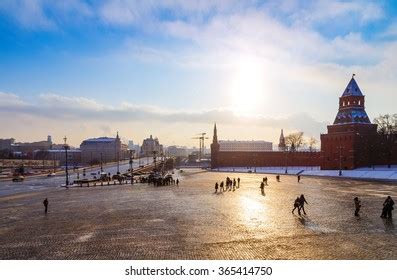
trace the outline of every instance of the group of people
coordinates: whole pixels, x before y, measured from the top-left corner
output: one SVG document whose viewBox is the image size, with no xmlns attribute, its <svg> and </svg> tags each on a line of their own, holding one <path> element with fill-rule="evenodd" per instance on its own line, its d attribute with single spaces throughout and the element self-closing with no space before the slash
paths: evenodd
<svg viewBox="0 0 397 280">
<path fill-rule="evenodd" d="M 218 193 L 218 189 L 220 194 L 226 191 L 235 191 L 237 187 L 238 189 L 240 186 L 240 178 L 237 178 L 237 181 L 235 178 L 231 179 L 232 178 L 227 177 L 225 181 L 226 182 L 225 184 L 223 180 L 219 185 L 217 181 L 215 184 L 215 193 Z"/>
<path fill-rule="evenodd" d="M 380 217 L 386 219 L 391 219 L 392 217 L 392 212 L 394 209 L 394 202 L 393 200 L 389 195 L 384 202 L 382 212 Z M 355 210 L 354 215 L 359 217 L 359 213 L 361 208 L 361 202 L 358 197 L 356 197 L 354 198 Z"/>
<path fill-rule="evenodd" d="M 385 201 L 384 200 L 382 212 L 380 217 L 382 218 L 391 219 L 392 217 L 392 212 L 394 209 L 394 203 L 393 199 L 389 196 L 388 196 Z"/>
<path fill-rule="evenodd" d="M 301 215 L 301 211 L 303 211 L 303 214 L 306 215 L 305 208 L 304 210 L 304 206 L 305 202 L 307 205 L 308 203 L 305 198 L 303 194 L 302 194 L 296 198 L 294 202 L 294 207 L 292 211 L 293 214 L 295 210 L 298 209 L 298 213 L 300 217 Z"/>
<path fill-rule="evenodd" d="M 261 193 L 264 197 L 265 193 L 264 189 L 268 184 L 268 178 L 266 177 L 265 176 L 262 180 L 261 184 L 260 185 Z"/>
</svg>

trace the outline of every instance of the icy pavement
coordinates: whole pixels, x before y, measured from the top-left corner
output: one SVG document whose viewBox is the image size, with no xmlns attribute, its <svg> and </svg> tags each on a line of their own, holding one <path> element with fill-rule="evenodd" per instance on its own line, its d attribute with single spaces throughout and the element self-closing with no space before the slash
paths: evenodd
<svg viewBox="0 0 397 280">
<path fill-rule="evenodd" d="M 265 189 L 265 196 L 261 196 L 259 186 L 263 176 L 259 174 L 208 172 L 199 170 L 188 170 L 180 174 L 181 186 L 157 187 L 145 185 L 127 185 L 69 189 L 55 188 L 46 188 L 0 196 L 0 259 L 397 259 L 397 231 L 393 220 L 386 221 L 379 217 L 384 199 L 389 194 L 397 201 L 397 186 L 389 183 L 376 183 L 312 177 L 303 177 L 301 183 L 297 183 L 295 176 L 281 176 L 281 182 L 276 182 L 274 174 L 269 176 L 269 185 Z M 219 194 L 214 194 L 214 184 L 227 176 L 241 179 L 241 188 Z M 309 204 L 306 208 L 307 216 L 300 217 L 291 213 L 294 198 L 303 192 Z M 362 202 L 361 218 L 354 217 L 353 200 L 358 195 Z M 42 202 L 47 196 L 49 200 L 49 212 L 45 216 Z"/>
</svg>

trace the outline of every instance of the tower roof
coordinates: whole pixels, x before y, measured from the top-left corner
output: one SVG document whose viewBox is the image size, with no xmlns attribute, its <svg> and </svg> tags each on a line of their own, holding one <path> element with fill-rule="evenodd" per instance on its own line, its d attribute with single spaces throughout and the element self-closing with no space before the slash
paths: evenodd
<svg viewBox="0 0 397 280">
<path fill-rule="evenodd" d="M 218 141 L 217 135 L 217 131 L 216 122 L 214 125 L 213 141 L 213 143 L 217 143 Z"/>
<path fill-rule="evenodd" d="M 359 88 L 357 83 L 354 78 L 355 74 L 354 73 L 351 79 L 347 86 L 340 99 L 340 103 L 338 112 L 334 122 L 334 124 L 351 124 L 355 123 L 360 124 L 371 124 L 370 120 L 365 110 L 364 104 L 365 100 L 364 101 L 364 96 Z"/>
<path fill-rule="evenodd" d="M 342 97 L 347 96 L 363 96 L 363 95 L 357 83 L 354 78 L 355 75 L 353 73 L 353 76 L 347 86 L 342 95 Z"/>
</svg>

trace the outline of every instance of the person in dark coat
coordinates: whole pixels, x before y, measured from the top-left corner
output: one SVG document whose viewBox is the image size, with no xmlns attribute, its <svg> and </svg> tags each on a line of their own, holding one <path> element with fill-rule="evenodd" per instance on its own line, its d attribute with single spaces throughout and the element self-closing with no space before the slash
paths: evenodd
<svg viewBox="0 0 397 280">
<path fill-rule="evenodd" d="M 218 182 L 216 182 L 215 187 L 215 193 L 219 192 L 218 191 Z"/>
<path fill-rule="evenodd" d="M 384 202 L 382 211 L 381 218 L 392 218 L 392 210 L 394 210 L 394 202 L 390 196 L 388 196 Z"/>
<path fill-rule="evenodd" d="M 43 204 L 45 208 L 44 212 L 45 210 L 45 214 L 47 214 L 48 208 L 48 203 L 49 205 L 48 198 L 45 198 L 44 202 L 43 200 Z"/>
<path fill-rule="evenodd" d="M 263 195 L 265 195 L 264 188 L 265 185 L 263 181 L 262 181 L 260 185 L 261 193 Z"/>
<path fill-rule="evenodd" d="M 240 178 L 238 176 L 237 183 L 237 188 L 241 187 L 240 186 Z"/>
<path fill-rule="evenodd" d="M 300 211 L 299 210 L 303 210 L 304 215 L 306 215 L 305 208 L 304 210 L 304 205 L 305 203 L 308 204 L 303 194 L 302 193 L 299 199 L 299 203 L 300 205 L 298 212 L 300 213 Z"/>
<path fill-rule="evenodd" d="M 361 203 L 359 199 L 357 198 L 359 197 L 355 197 L 354 199 L 355 207 L 355 211 L 354 215 L 357 216 L 359 216 L 359 212 L 361 207 Z"/>
<path fill-rule="evenodd" d="M 294 203 L 294 207 L 292 211 L 293 214 L 296 208 L 297 210 L 298 208 L 298 213 L 300 216 L 300 210 L 299 208 L 300 204 L 300 200 L 299 196 L 295 199 Z"/>
<path fill-rule="evenodd" d="M 297 177 L 298 183 L 300 183 L 301 176 L 299 174 Z"/>
<path fill-rule="evenodd" d="M 223 180 L 220 184 L 220 192 L 224 192 L 225 191 L 224 187 L 224 183 Z"/>
</svg>

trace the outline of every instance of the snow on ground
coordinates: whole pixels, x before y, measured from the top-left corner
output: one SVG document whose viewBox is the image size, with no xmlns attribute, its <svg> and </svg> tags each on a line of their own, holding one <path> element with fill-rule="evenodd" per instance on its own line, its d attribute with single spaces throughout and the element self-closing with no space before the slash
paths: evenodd
<svg viewBox="0 0 397 280">
<path fill-rule="evenodd" d="M 361 168 L 353 170 L 342 170 L 342 174 L 343 175 L 339 176 L 339 170 L 320 170 L 320 167 L 316 166 L 310 167 L 280 167 L 259 167 L 255 168 L 239 167 L 227 167 L 214 169 L 213 171 L 228 172 L 258 173 L 269 174 L 284 174 L 295 175 L 299 174 L 303 176 L 314 176 L 337 177 L 363 179 L 386 180 L 397 180 L 397 166 L 394 165 L 389 168 L 386 166 L 377 166 L 374 168 Z"/>
</svg>

